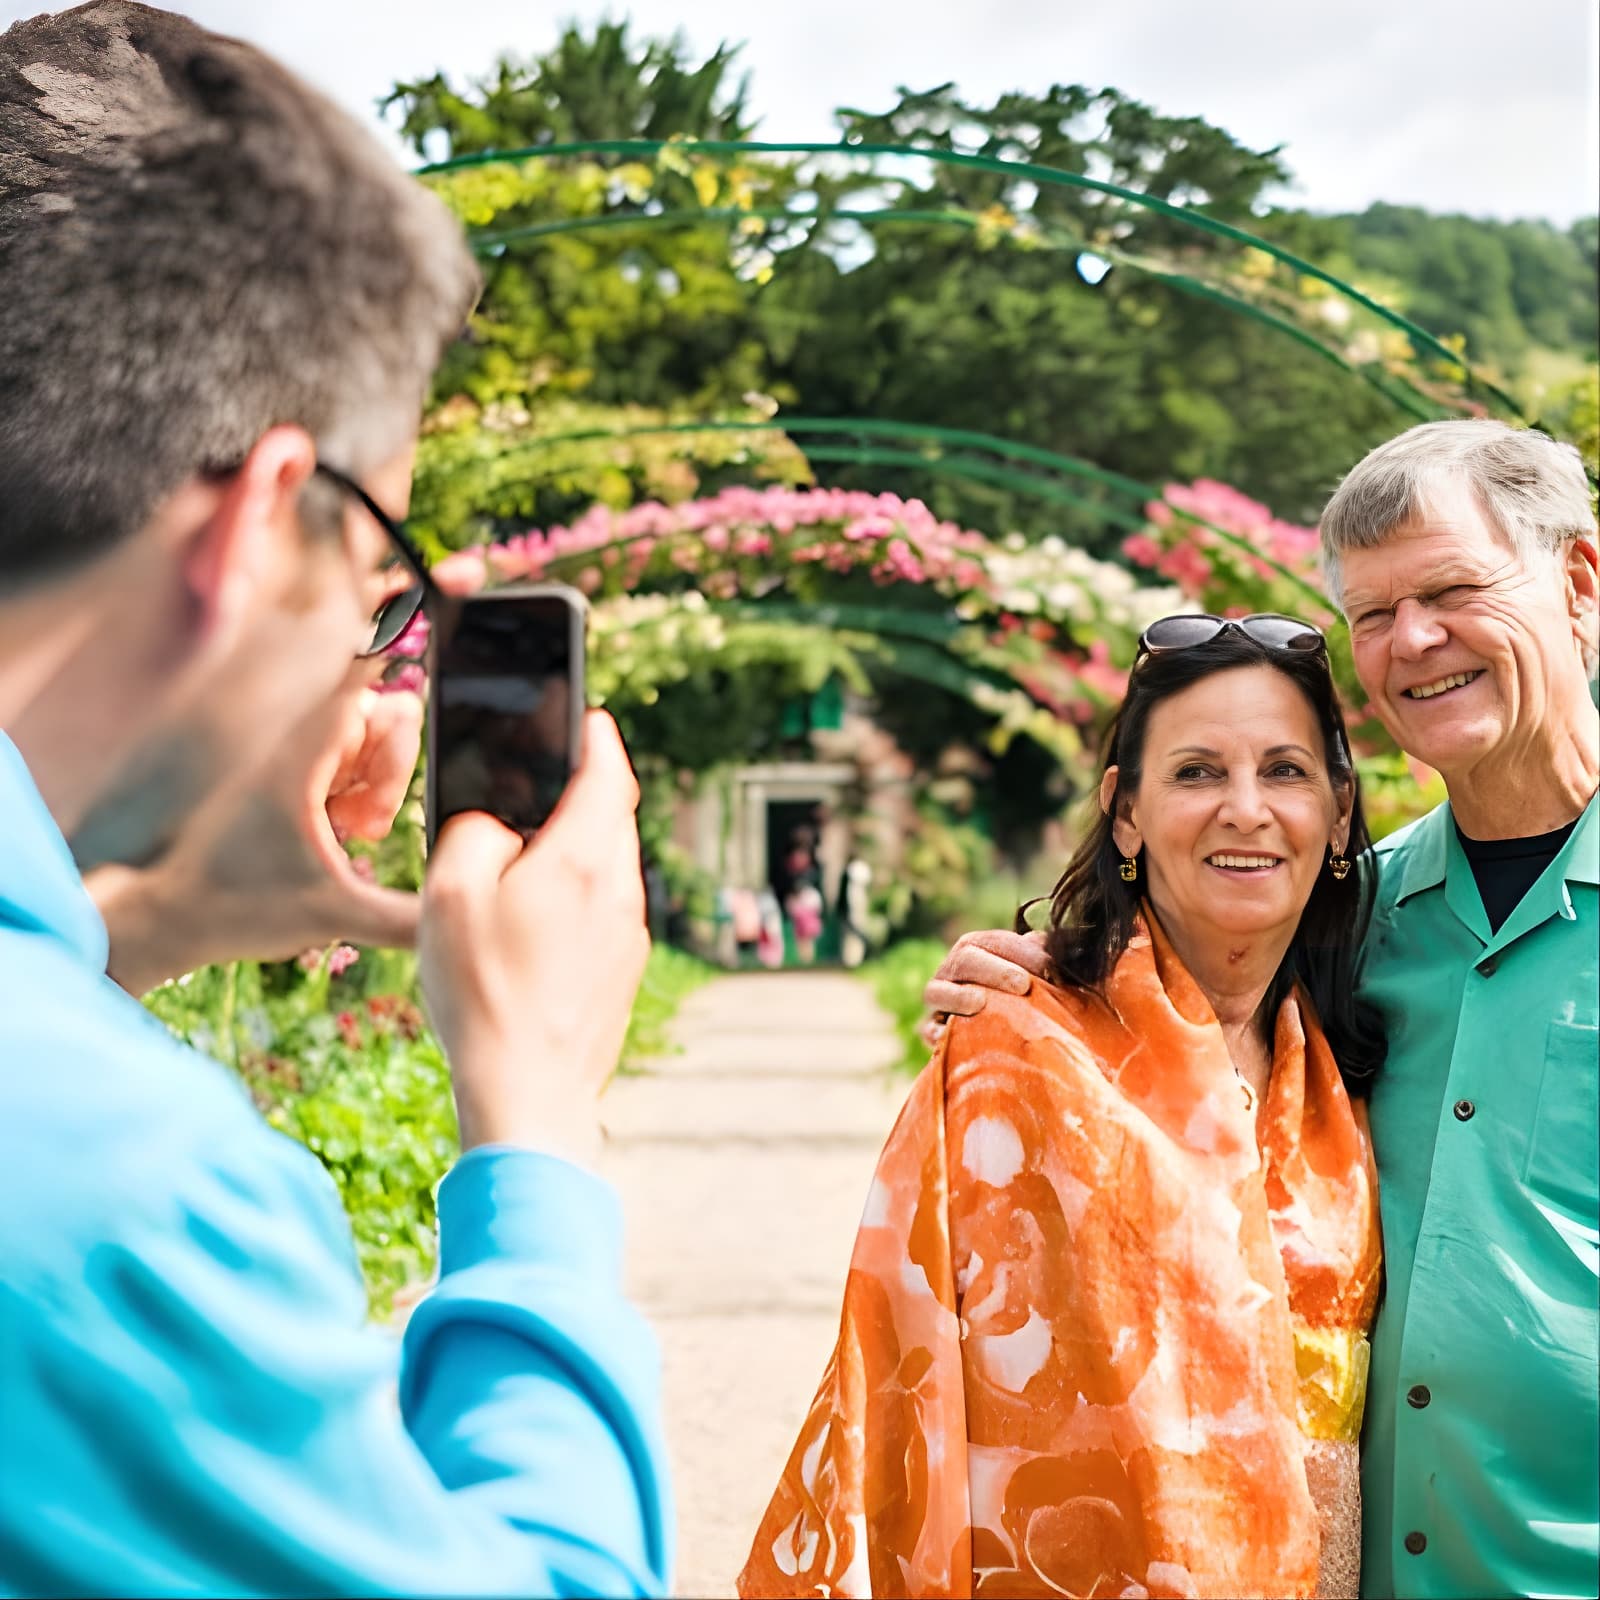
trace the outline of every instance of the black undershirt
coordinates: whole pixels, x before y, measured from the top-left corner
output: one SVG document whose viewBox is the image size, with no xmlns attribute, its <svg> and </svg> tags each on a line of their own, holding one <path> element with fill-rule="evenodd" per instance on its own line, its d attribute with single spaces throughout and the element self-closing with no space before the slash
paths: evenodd
<svg viewBox="0 0 1600 1600">
<path fill-rule="evenodd" d="M 1562 849 L 1576 825 L 1576 819 L 1560 829 L 1536 836 L 1488 841 L 1471 840 L 1456 823 L 1456 833 L 1473 873 L 1492 931 L 1496 932 Z"/>
</svg>

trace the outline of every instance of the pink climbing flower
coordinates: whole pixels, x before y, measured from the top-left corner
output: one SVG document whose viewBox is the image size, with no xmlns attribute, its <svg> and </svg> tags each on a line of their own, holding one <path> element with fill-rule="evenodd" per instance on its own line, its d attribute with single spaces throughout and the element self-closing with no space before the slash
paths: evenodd
<svg viewBox="0 0 1600 1600">
<path fill-rule="evenodd" d="M 432 568 L 432 575 L 441 588 L 456 594 L 475 592 L 483 588 L 487 577 L 486 555 L 482 549 L 470 549 L 455 552 L 441 560 Z"/>
<path fill-rule="evenodd" d="M 1200 595 L 1213 570 L 1212 565 L 1194 544 L 1182 543 L 1165 552 L 1157 565 L 1157 571 L 1177 581 L 1188 595 Z"/>
<path fill-rule="evenodd" d="M 387 656 L 413 659 L 421 657 L 424 653 L 429 635 L 429 625 L 426 615 L 420 609 L 386 651 Z"/>
<path fill-rule="evenodd" d="M 1126 692 L 1128 672 L 1111 663 L 1108 644 L 1100 638 L 1090 642 L 1086 657 L 1075 665 L 1076 675 L 1085 684 L 1114 700 L 1120 700 Z"/>
<path fill-rule="evenodd" d="M 339 977 L 358 961 L 360 952 L 357 948 L 347 944 L 341 944 L 334 947 L 327 957 L 330 976 Z"/>
<path fill-rule="evenodd" d="M 499 581 L 514 581 L 528 576 L 532 562 L 528 549 L 521 541 L 489 546 L 487 554 L 488 564 Z"/>
<path fill-rule="evenodd" d="M 389 674 L 375 686 L 382 693 L 410 692 L 420 696 L 426 693 L 426 675 L 423 667 L 416 661 L 408 661 Z"/>
<path fill-rule="evenodd" d="M 1140 565 L 1146 567 L 1154 567 L 1161 558 L 1162 548 L 1153 538 L 1145 534 L 1134 534 L 1127 537 L 1122 544 L 1123 553 Z"/>
</svg>

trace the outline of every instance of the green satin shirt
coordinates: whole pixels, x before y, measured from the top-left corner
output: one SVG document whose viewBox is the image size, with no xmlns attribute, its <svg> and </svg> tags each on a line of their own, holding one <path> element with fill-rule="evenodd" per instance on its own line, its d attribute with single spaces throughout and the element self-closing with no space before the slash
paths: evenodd
<svg viewBox="0 0 1600 1600">
<path fill-rule="evenodd" d="M 1497 933 L 1493 934 L 1446 804 L 1377 846 L 1381 882 L 1361 983 L 1387 1020 L 1391 1052 L 1372 1095 L 1371 1120 L 1380 1179 L 1387 1282 L 1374 1340 L 1363 1447 L 1364 1540 L 1362 1590 L 1365 1596 L 1593 1596 L 1600 1592 L 1600 1221 L 1597 996 L 1600 943 L 1600 816 L 1592 799 L 1563 848 Z"/>
</svg>

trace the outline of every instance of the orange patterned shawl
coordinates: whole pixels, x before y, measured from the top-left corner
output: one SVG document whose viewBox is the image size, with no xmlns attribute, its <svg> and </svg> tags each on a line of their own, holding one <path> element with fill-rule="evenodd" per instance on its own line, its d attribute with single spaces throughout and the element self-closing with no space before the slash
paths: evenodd
<svg viewBox="0 0 1600 1600">
<path fill-rule="evenodd" d="M 1350 1496 L 1380 1258 L 1374 1175 L 1363 1107 L 1349 1101 L 1325 1041 L 1302 1001 L 1286 1000 L 1277 1019 L 1270 1091 L 1259 1121 L 1208 1003 L 1151 919 L 1116 966 L 1104 1000 L 1035 983 L 1027 999 L 993 994 L 978 1017 L 956 1020 L 911 1093 L 877 1166 L 852 1258 L 837 1345 L 739 1581 L 742 1596 L 1297 1596 L 1315 1594 L 1326 1506 L 1313 1501 L 1319 1441 L 1342 1441 Z"/>
</svg>

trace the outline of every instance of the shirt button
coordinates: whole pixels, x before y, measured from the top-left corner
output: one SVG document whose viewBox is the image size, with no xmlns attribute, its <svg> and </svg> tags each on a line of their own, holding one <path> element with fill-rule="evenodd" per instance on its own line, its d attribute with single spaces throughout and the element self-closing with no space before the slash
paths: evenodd
<svg viewBox="0 0 1600 1600">
<path fill-rule="evenodd" d="M 1475 1103 L 1468 1099 L 1460 1099 L 1454 1104 L 1453 1113 L 1458 1120 L 1464 1122 L 1471 1119 L 1475 1113 Z"/>
<path fill-rule="evenodd" d="M 1421 1531 L 1411 1531 L 1406 1534 L 1404 1540 L 1404 1548 L 1413 1555 L 1419 1555 L 1425 1551 L 1427 1544 L 1426 1536 Z"/>
<path fill-rule="evenodd" d="M 1491 977 L 1497 969 L 1499 962 L 1499 955 L 1489 955 L 1477 965 L 1477 970 L 1483 977 Z"/>
<path fill-rule="evenodd" d="M 1416 1409 L 1423 1409 L 1431 1403 L 1431 1391 L 1426 1385 L 1418 1384 L 1409 1389 L 1406 1397 L 1409 1405 Z"/>
</svg>

